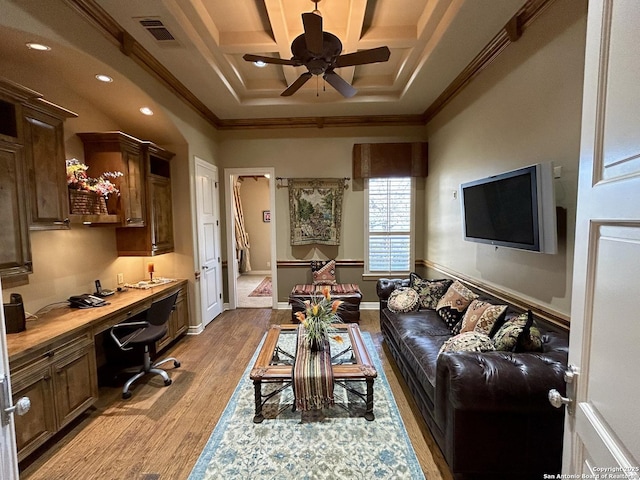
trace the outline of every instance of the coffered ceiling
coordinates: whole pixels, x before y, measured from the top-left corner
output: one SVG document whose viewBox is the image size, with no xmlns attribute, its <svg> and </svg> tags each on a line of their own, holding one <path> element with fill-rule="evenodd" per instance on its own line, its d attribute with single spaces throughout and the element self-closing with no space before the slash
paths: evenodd
<svg viewBox="0 0 640 480">
<path fill-rule="evenodd" d="M 290 60 L 292 40 L 305 32 L 301 15 L 315 9 L 315 1 L 304 0 L 56 0 L 85 21 L 95 29 L 95 35 L 104 35 L 126 55 L 130 55 L 219 128 L 266 124 L 277 119 L 326 118 L 385 118 L 392 122 L 421 122 L 443 99 L 446 92 L 453 93 L 497 53 L 515 39 L 542 9 L 548 0 L 322 0 L 316 5 L 322 16 L 323 30 L 337 36 L 342 43 L 342 55 L 387 45 L 391 53 L 387 62 L 336 68 L 335 72 L 358 91 L 352 98 L 345 98 L 319 76 L 314 76 L 292 96 L 285 97 L 280 94 L 307 70 L 304 66 L 269 64 L 261 68 L 243 59 L 244 53 Z M 29 0 L 32 9 L 38 1 Z"/>
</svg>

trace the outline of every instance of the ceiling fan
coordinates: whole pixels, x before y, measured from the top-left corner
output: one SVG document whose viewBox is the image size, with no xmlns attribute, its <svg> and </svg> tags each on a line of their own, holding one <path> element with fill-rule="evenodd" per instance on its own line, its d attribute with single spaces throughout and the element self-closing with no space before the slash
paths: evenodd
<svg viewBox="0 0 640 480">
<path fill-rule="evenodd" d="M 290 96 L 298 90 L 314 75 L 321 76 L 343 96 L 349 98 L 356 94 L 357 90 L 335 72 L 336 68 L 388 61 L 391 52 L 387 46 L 364 50 L 349 54 L 341 55 L 342 49 L 342 43 L 335 35 L 323 31 L 323 21 L 316 6 L 320 0 L 312 0 L 316 5 L 315 10 L 311 13 L 302 13 L 302 19 L 305 32 L 294 39 L 291 46 L 293 56 L 290 60 L 249 54 L 242 56 L 245 61 L 295 66 L 305 66 L 308 71 L 304 73 L 285 90 L 281 94 L 281 96 Z"/>
</svg>

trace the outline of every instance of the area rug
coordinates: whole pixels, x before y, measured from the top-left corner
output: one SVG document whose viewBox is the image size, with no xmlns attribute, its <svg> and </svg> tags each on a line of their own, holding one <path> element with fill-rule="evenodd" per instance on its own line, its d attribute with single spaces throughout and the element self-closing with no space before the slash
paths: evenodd
<svg viewBox="0 0 640 480">
<path fill-rule="evenodd" d="M 262 281 L 248 296 L 251 297 L 268 297 L 272 296 L 272 288 L 271 277 L 267 276 Z"/>
<path fill-rule="evenodd" d="M 362 417 L 365 407 L 362 400 L 336 385 L 335 393 L 336 405 L 319 412 L 292 412 L 293 395 L 290 386 L 273 396 L 262 409 L 266 420 L 259 424 L 254 424 L 254 389 L 249 374 L 257 356 L 258 348 L 190 475 L 189 480 L 247 479 L 256 480 L 287 480 L 386 479 L 425 480 L 405 429 L 369 333 L 362 333 L 363 337 L 378 373 L 374 389 L 374 421 L 367 421 Z"/>
</svg>

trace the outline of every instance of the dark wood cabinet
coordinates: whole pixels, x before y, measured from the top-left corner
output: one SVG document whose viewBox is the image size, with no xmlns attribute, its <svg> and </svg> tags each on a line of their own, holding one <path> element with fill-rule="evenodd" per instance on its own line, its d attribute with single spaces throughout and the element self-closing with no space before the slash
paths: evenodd
<svg viewBox="0 0 640 480">
<path fill-rule="evenodd" d="M 69 205 L 66 176 L 64 138 L 64 122 L 66 118 L 75 117 L 76 114 L 37 98 L 23 107 L 23 121 L 25 165 L 26 169 L 28 217 L 30 230 L 69 229 Z"/>
<path fill-rule="evenodd" d="M 180 291 L 176 300 L 175 307 L 171 314 L 168 324 L 167 334 L 156 343 L 156 351 L 160 351 L 187 331 L 189 324 L 189 317 L 187 287 L 183 287 Z"/>
<path fill-rule="evenodd" d="M 58 431 L 74 419 L 95 402 L 98 396 L 98 390 L 94 342 L 92 335 L 88 332 L 70 337 L 61 341 L 57 345 L 35 351 L 21 359 L 18 365 L 10 364 L 12 378 L 14 402 L 22 396 L 29 397 L 32 407 L 24 416 L 15 416 L 17 446 L 19 460 L 23 459 L 43 444 Z"/>
<path fill-rule="evenodd" d="M 172 252 L 174 248 L 170 162 L 174 154 L 149 142 L 143 142 L 143 158 L 145 173 L 145 199 L 147 224 L 141 228 L 137 229 L 117 228 L 116 237 L 118 254 L 122 256 L 152 256 Z"/>
<path fill-rule="evenodd" d="M 16 286 L 28 283 L 28 274 L 33 272 L 29 229 L 51 229 L 68 228 L 68 206 L 63 125 L 66 119 L 77 115 L 43 99 L 41 94 L 5 79 L 0 79 L 0 206 L 0 224 L 2 228 L 0 235 L 0 274 L 7 285 Z"/>
<path fill-rule="evenodd" d="M 0 274 L 5 285 L 9 284 L 13 286 L 28 283 L 27 274 L 32 273 L 32 262 L 26 204 L 24 160 L 24 150 L 22 140 L 22 125 L 19 119 L 22 113 L 22 104 L 37 93 L 6 80 L 2 79 L 0 83 L 0 222 L 2 228 L 0 235 Z"/>
<path fill-rule="evenodd" d="M 0 139 L 0 206 L 0 225 L 2 225 L 0 236 L 0 276 L 5 277 L 17 277 L 32 273 L 32 262 L 26 204 L 25 186 L 23 166 L 23 149 L 21 145 Z"/>
<path fill-rule="evenodd" d="M 84 162 L 89 168 L 87 174 L 91 177 L 98 177 L 106 172 L 121 172 L 123 176 L 111 180 L 119 190 L 120 196 L 110 195 L 107 204 L 110 215 L 104 217 L 105 223 L 113 223 L 112 215 L 118 215 L 120 226 L 127 228 L 145 227 L 147 220 L 146 215 L 143 150 L 141 141 L 122 132 L 116 132 L 90 133 L 77 133 L 84 145 L 85 158 Z M 101 223 L 99 216 L 93 216 L 97 218 L 89 219 L 95 223 Z"/>
</svg>

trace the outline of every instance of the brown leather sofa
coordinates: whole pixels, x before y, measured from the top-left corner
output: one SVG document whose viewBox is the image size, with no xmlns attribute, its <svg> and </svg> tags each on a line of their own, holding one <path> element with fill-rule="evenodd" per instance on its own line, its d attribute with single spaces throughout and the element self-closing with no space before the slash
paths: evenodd
<svg viewBox="0 0 640 480">
<path fill-rule="evenodd" d="M 396 286 L 408 286 L 409 280 L 382 279 L 377 282 L 377 292 L 380 302 L 380 323 L 384 340 L 411 392 L 427 425 L 440 448 L 455 479 L 542 479 L 545 474 L 558 474 L 561 468 L 564 410 L 552 407 L 548 400 L 548 391 L 554 388 L 565 394 L 564 374 L 568 355 L 568 333 L 538 318 L 535 320 L 543 339 L 543 352 L 514 353 L 501 351 L 480 353 L 474 352 L 447 352 L 438 356 L 441 346 L 452 334 L 435 310 L 423 310 L 407 313 L 393 313 L 387 307 L 387 299 Z M 522 313 L 510 306 L 507 314 Z M 494 303 L 505 303 L 482 295 Z"/>
</svg>

